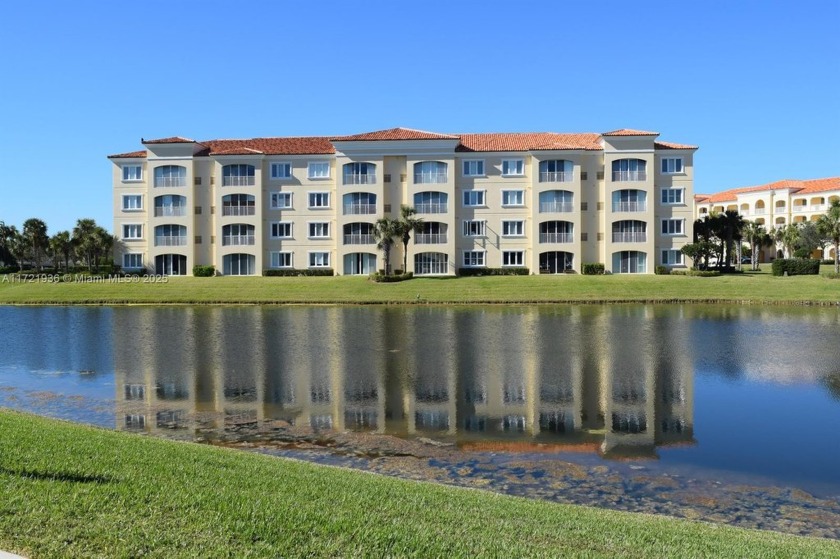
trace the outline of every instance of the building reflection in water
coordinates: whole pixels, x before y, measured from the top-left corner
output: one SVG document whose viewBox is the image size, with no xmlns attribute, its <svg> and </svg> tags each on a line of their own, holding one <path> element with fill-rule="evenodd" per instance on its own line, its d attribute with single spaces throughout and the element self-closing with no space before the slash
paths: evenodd
<svg viewBox="0 0 840 559">
<path fill-rule="evenodd" d="M 417 308 L 355 307 L 115 309 L 114 344 L 118 428 L 189 439 L 266 432 L 281 426 L 305 431 L 353 430 L 455 440 L 464 447 L 520 450 L 543 449 L 594 451 L 608 457 L 656 457 L 657 446 L 693 443 L 693 361 L 689 327 L 679 310 L 634 305 L 606 307 Z"/>
</svg>

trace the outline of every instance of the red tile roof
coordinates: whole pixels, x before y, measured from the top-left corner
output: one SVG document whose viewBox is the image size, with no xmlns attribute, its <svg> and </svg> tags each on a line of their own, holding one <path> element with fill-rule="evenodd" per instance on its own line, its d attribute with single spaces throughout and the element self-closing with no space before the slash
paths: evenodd
<svg viewBox="0 0 840 559">
<path fill-rule="evenodd" d="M 225 155 L 237 151 L 244 154 L 246 149 L 251 153 L 262 153 L 268 155 L 280 154 L 287 155 L 332 154 L 336 151 L 327 137 L 286 137 L 279 138 L 230 139 L 203 141 L 199 143 L 207 148 L 196 155 Z"/>
<path fill-rule="evenodd" d="M 424 140 L 447 139 L 458 139 L 458 136 L 418 130 L 398 127 L 396 128 L 340 137 L 330 138 L 335 141 L 381 141 L 404 140 Z"/>
<path fill-rule="evenodd" d="M 158 144 L 181 143 L 195 143 L 195 141 L 191 139 L 175 136 L 176 137 L 171 137 L 159 139 L 143 140 L 145 139 L 141 138 L 141 143 L 146 144 Z"/>
<path fill-rule="evenodd" d="M 559 133 L 541 132 L 539 133 L 494 133 L 460 134 L 461 144 L 455 149 L 459 152 L 525 151 L 536 150 L 602 150 L 597 133 Z"/>
<path fill-rule="evenodd" d="M 603 133 L 602 136 L 657 136 L 660 134 L 658 132 L 644 131 L 629 129 L 620 129 L 612 131 Z"/>
<path fill-rule="evenodd" d="M 840 191 L 840 177 L 833 177 L 829 178 L 817 179 L 802 181 L 804 186 L 800 193 L 813 193 L 834 190 Z"/>
<path fill-rule="evenodd" d="M 739 194 L 767 191 L 789 189 L 796 193 L 803 194 L 813 193 L 834 190 L 840 191 L 840 177 L 832 177 L 822 179 L 802 180 L 786 179 L 762 185 L 747 187 L 736 188 L 709 195 L 703 203 L 712 203 L 736 200 Z"/>
<path fill-rule="evenodd" d="M 112 159 L 121 158 L 145 158 L 147 154 L 145 150 L 138 151 L 124 153 L 111 155 L 107 156 Z"/>
<path fill-rule="evenodd" d="M 668 149 L 698 149 L 698 146 L 682 144 L 667 142 L 656 141 L 654 144 L 654 148 L 657 149 L 667 150 Z"/>
</svg>

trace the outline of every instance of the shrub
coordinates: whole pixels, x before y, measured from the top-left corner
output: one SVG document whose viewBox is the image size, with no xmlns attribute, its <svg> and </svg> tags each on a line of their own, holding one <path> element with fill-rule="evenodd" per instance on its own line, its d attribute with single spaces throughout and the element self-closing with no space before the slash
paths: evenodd
<svg viewBox="0 0 840 559">
<path fill-rule="evenodd" d="M 278 269 L 264 270 L 263 275 L 267 277 L 292 277 L 315 276 L 334 276 L 334 270 L 330 268 L 320 268 L 318 269 Z"/>
<path fill-rule="evenodd" d="M 671 270 L 671 275 L 676 275 L 698 277 L 716 277 L 721 275 L 721 272 L 716 270 L 706 270 L 684 269 L 678 269 L 676 270 Z"/>
<path fill-rule="evenodd" d="M 829 272 L 825 274 L 824 274 L 826 278 L 834 280 L 840 280 L 840 273 L 833 272 Z"/>
<path fill-rule="evenodd" d="M 458 268 L 458 275 L 463 277 L 474 276 L 502 276 L 525 275 L 529 275 L 529 268 L 516 267 L 514 268 Z"/>
<path fill-rule="evenodd" d="M 605 265 L 601 263 L 584 263 L 582 266 L 582 275 L 603 275 L 605 272 Z"/>
<path fill-rule="evenodd" d="M 380 283 L 399 282 L 409 280 L 413 278 L 413 272 L 409 272 L 402 274 L 396 275 L 387 275 L 377 272 L 379 273 L 370 274 L 370 279 L 375 282 Z"/>
<path fill-rule="evenodd" d="M 198 277 L 211 277 L 215 275 L 215 267 L 212 265 L 195 265 L 193 268 L 193 276 Z"/>
<path fill-rule="evenodd" d="M 832 259 L 824 259 L 820 261 L 822 265 L 828 265 L 833 266 L 834 264 L 834 260 Z"/>
<path fill-rule="evenodd" d="M 793 256 L 800 259 L 805 258 L 809 258 L 810 254 L 809 250 L 805 248 L 800 248 L 795 250 Z"/>
<path fill-rule="evenodd" d="M 655 275 L 670 275 L 672 270 L 668 267 L 663 265 L 657 265 L 655 268 Z"/>
<path fill-rule="evenodd" d="M 791 259 L 777 259 L 772 262 L 772 276 L 782 276 L 786 274 L 790 276 L 795 275 L 815 275 L 819 274 L 820 261 L 815 259 L 795 258 Z"/>
</svg>

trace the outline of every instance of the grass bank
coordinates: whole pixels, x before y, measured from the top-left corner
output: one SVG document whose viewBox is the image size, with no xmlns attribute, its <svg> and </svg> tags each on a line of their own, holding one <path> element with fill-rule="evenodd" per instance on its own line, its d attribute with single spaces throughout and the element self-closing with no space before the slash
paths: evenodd
<svg viewBox="0 0 840 559">
<path fill-rule="evenodd" d="M 300 304 L 465 303 L 659 302 L 706 302 L 768 304 L 840 304 L 840 281 L 817 276 L 774 277 L 763 272 L 706 278 L 681 276 L 629 275 L 589 276 L 578 275 L 441 278 L 420 278 L 398 283 L 374 283 L 363 277 L 217 277 L 213 278 L 171 277 L 164 282 L 148 283 L 69 282 L 63 283 L 21 282 L 0 275 L 0 304 Z"/>
<path fill-rule="evenodd" d="M 840 542 L 538 501 L 395 479 L 194 444 L 180 443 L 91 428 L 0 409 L 0 548 L 33 557 L 138 556 L 163 557 L 393 556 L 452 557 L 584 556 L 589 557 L 739 556 L 744 557 L 838 557 Z"/>
</svg>

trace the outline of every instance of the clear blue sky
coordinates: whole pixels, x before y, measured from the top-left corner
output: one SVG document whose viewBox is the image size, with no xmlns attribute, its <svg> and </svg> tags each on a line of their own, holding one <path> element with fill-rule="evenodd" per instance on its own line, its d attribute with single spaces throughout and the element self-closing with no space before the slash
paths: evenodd
<svg viewBox="0 0 840 559">
<path fill-rule="evenodd" d="M 401 126 L 444 132 L 542 131 L 601 132 L 624 127 L 659 131 L 663 140 L 697 145 L 695 191 L 703 193 L 791 178 L 816 178 L 840 174 L 840 0 L 680 2 L 441 1 L 297 2 L 147 1 L 127 3 L 93 1 L 51 2 L 29 0 L 4 4 L 0 24 L 0 220 L 19 226 L 30 216 L 45 219 L 52 234 L 87 216 L 112 229 L 111 154 L 141 149 L 140 139 L 179 135 L 197 139 L 347 134 Z"/>
</svg>

